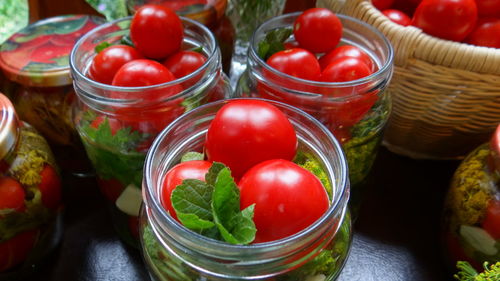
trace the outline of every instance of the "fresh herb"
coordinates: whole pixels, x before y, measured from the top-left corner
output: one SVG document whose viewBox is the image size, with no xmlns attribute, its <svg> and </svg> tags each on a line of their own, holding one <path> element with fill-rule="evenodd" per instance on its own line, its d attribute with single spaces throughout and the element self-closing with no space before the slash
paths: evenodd
<svg viewBox="0 0 500 281">
<path fill-rule="evenodd" d="M 197 160 L 202 160 L 204 159 L 204 155 L 203 153 L 195 152 L 186 152 L 181 158 L 180 162 L 185 162 Z"/>
<path fill-rule="evenodd" d="M 128 12 L 126 4 L 126 0 L 85 0 L 91 6 L 98 12 L 105 16 L 108 21 L 110 21 L 128 16 Z"/>
<path fill-rule="evenodd" d="M 330 198 L 332 197 L 332 184 L 329 179 L 327 174 L 322 166 L 319 161 L 315 159 L 310 155 L 299 151 L 296 156 L 294 160 L 295 163 L 314 174 L 322 183 Z"/>
<path fill-rule="evenodd" d="M 267 33 L 265 38 L 258 44 L 258 56 L 265 61 L 271 56 L 275 53 L 280 51 L 285 50 L 284 42 L 290 37 L 293 32 L 291 28 L 277 28 Z"/>
<path fill-rule="evenodd" d="M 10 36 L 24 27 L 27 26 L 29 18 L 29 8 L 27 0 L 2 0 L 0 3 L 0 44 L 1 44 L 10 37 Z"/>
<path fill-rule="evenodd" d="M 130 34 L 126 34 L 128 35 L 125 35 L 121 38 L 120 43 L 124 45 L 129 45 L 127 46 L 135 47 L 131 39 Z"/>
<path fill-rule="evenodd" d="M 199 47 L 195 47 L 189 50 L 192 50 L 190 51 L 196 52 L 202 54 L 203 54 L 203 46 L 197 46 Z"/>
<path fill-rule="evenodd" d="M 488 267 L 488 263 L 486 261 L 484 264 L 484 270 L 482 273 L 478 273 L 468 262 L 462 261 L 457 261 L 457 267 L 460 271 L 454 275 L 454 278 L 460 281 L 496 281 L 500 280 L 500 262 L 497 262 Z"/>
<path fill-rule="evenodd" d="M 179 219 L 183 225 L 192 230 L 212 238 L 216 239 L 220 237 L 226 242 L 234 244 L 248 244 L 254 240 L 256 231 L 255 225 L 253 221 L 253 205 L 241 211 L 240 210 L 240 199 L 239 190 L 230 173 L 230 169 L 219 163 L 214 163 L 205 177 L 205 182 L 193 179 L 184 180 L 181 185 L 177 186 L 173 191 L 171 197 L 172 206 L 173 206 Z"/>
<path fill-rule="evenodd" d="M 94 49 L 96 53 L 99 53 L 105 49 L 111 46 L 112 45 L 108 42 L 101 42 L 100 44 L 95 47 L 95 49 Z"/>
</svg>

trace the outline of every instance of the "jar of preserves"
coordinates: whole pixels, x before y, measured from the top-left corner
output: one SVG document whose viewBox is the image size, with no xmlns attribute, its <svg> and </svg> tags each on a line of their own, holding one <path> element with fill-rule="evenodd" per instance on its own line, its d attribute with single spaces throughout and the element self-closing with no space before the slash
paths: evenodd
<svg viewBox="0 0 500 281">
<path fill-rule="evenodd" d="M 327 129 L 312 117 L 293 107 L 278 102 L 267 101 L 282 111 L 294 127 L 298 141 L 297 155 L 294 161 L 299 164 L 310 160 L 317 168 L 325 173 L 323 178 L 327 183 L 322 185 L 327 191 L 330 203 L 324 214 L 311 225 L 300 231 L 281 239 L 245 245 L 232 244 L 203 236 L 188 229 L 179 223 L 161 204 L 166 172 L 179 163 L 187 152 L 202 152 L 208 129 L 220 108 L 229 103 L 244 99 L 234 99 L 229 101 L 219 101 L 202 106 L 180 117 L 167 127 L 157 138 L 153 144 L 146 160 L 143 182 L 144 201 L 140 224 L 143 255 L 152 280 L 335 280 L 342 268 L 350 248 L 351 238 L 351 224 L 347 206 L 349 191 L 346 161 L 339 143 Z"/>
<path fill-rule="evenodd" d="M 19 120 L 12 104 L 6 96 L 0 94 L 0 193 L 0 280 L 18 280 L 39 266 L 50 252 L 55 249 L 62 236 L 61 202 L 62 188 L 57 165 L 50 149 L 44 138 L 30 125 Z"/>
<path fill-rule="evenodd" d="M 100 83 L 87 77 L 87 72 L 95 54 L 95 47 L 104 42 L 114 44 L 121 41 L 122 37 L 129 34 L 131 18 L 124 18 L 100 26 L 90 32 L 78 41 L 71 55 L 70 61 L 75 88 L 78 100 L 75 104 L 74 122 L 90 159 L 96 171 L 99 187 L 110 203 L 115 227 L 122 238 L 134 246 L 137 240 L 137 218 L 142 199 L 140 190 L 144 160 L 147 152 L 155 137 L 173 120 L 184 113 L 204 103 L 229 97 L 231 93 L 227 79 L 221 68 L 221 55 L 213 34 L 204 26 L 197 22 L 186 18 L 181 18 L 184 28 L 184 46 L 201 49 L 207 60 L 200 68 L 188 75 L 170 82 L 151 86 L 137 87 L 120 87 Z M 148 98 L 154 96 L 161 97 L 163 92 L 165 97 L 159 98 Z"/>
<path fill-rule="evenodd" d="M 72 103 L 75 99 L 70 73 L 69 62 L 69 55 L 76 41 L 84 34 L 104 21 L 102 18 L 82 15 L 67 15 L 42 20 L 30 25 L 11 36 L 0 48 L 0 66 L 7 79 L 1 90 L 11 98 L 21 119 L 31 124 L 48 140 L 54 151 L 60 166 L 69 172 L 78 175 L 91 174 L 91 167 L 72 122 L 71 114 Z"/>
<path fill-rule="evenodd" d="M 482 272 L 484 262 L 494 263 L 500 261 L 500 126 L 498 126 L 490 142 L 480 146 L 472 152 L 461 162 L 452 179 L 445 203 L 444 216 L 444 236 L 447 256 L 451 267 L 454 267 L 457 261 L 467 261 Z"/>
<path fill-rule="evenodd" d="M 313 116 L 327 127 L 341 143 L 347 157 L 351 187 L 351 204 L 354 218 L 361 199 L 361 192 L 376 156 L 381 140 L 383 129 L 388 119 L 391 107 L 390 96 L 386 89 L 392 76 L 393 66 L 393 50 L 389 42 L 381 33 L 371 26 L 356 19 L 342 15 L 337 15 L 343 27 L 343 34 L 339 45 L 351 45 L 360 49 L 370 57 L 376 69 L 372 74 L 357 80 L 345 82 L 324 82 L 301 79 L 288 75 L 269 66 L 264 59 L 259 56 L 259 46 L 271 32 L 291 31 L 293 23 L 300 13 L 293 13 L 274 18 L 261 25 L 255 32 L 251 42 L 248 57 L 248 69 L 242 76 L 238 83 L 236 94 L 241 96 L 260 97 L 280 101 L 298 107 Z M 285 42 L 295 46 L 293 35 Z"/>
</svg>

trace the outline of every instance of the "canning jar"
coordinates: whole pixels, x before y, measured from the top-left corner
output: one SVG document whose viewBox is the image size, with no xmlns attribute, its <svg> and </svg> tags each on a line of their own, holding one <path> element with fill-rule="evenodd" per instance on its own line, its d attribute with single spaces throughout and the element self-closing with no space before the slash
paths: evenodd
<svg viewBox="0 0 500 281">
<path fill-rule="evenodd" d="M 444 212 L 444 236 L 448 260 L 453 268 L 457 261 L 468 261 L 479 270 L 483 270 L 483 261 L 492 263 L 500 261 L 500 126 L 498 126 L 490 142 L 480 146 L 468 155 L 458 167 L 451 181 L 450 188 L 447 195 Z"/>
<path fill-rule="evenodd" d="M 208 102 L 225 98 L 230 96 L 229 84 L 221 69 L 220 51 L 212 33 L 198 22 L 185 18 L 181 18 L 184 26 L 184 45 L 188 48 L 202 47 L 203 52 L 207 59 L 206 63 L 189 75 L 167 83 L 143 87 L 121 87 L 102 84 L 87 77 L 86 73 L 95 55 L 95 47 L 105 41 L 111 44 L 119 42 L 124 35 L 128 35 L 131 18 L 124 18 L 102 25 L 90 32 L 79 40 L 72 52 L 70 61 L 74 84 L 78 100 L 75 104 L 74 122 L 90 159 L 96 171 L 99 187 L 110 203 L 115 227 L 123 239 L 134 246 L 137 236 L 137 218 L 142 198 L 140 191 L 143 166 L 146 153 L 154 139 L 168 124 L 183 113 Z M 163 92 L 167 97 L 159 99 L 147 98 L 153 95 L 160 96 Z"/>
<path fill-rule="evenodd" d="M 174 166 L 186 152 L 202 150 L 208 128 L 216 113 L 227 101 L 218 101 L 200 107 L 182 116 L 167 127 L 154 142 L 147 156 L 143 181 L 144 201 L 140 225 L 143 255 L 152 280 L 271 280 L 334 280 L 340 272 L 349 251 L 351 240 L 351 222 L 347 207 L 349 192 L 346 161 L 339 143 L 326 128 L 313 118 L 302 111 L 282 103 L 272 101 L 268 101 L 277 107 L 288 117 L 295 129 L 298 140 L 298 153 L 318 163 L 326 173 L 329 186 L 330 206 L 324 215 L 309 227 L 293 235 L 275 241 L 245 245 L 230 244 L 202 236 L 185 228 L 164 209 L 161 203 L 162 185 L 166 172 Z"/>
<path fill-rule="evenodd" d="M 49 141 L 60 165 L 63 169 L 75 174 L 91 174 L 91 167 L 77 133 L 72 123 L 71 114 L 72 103 L 75 99 L 70 73 L 69 60 L 69 55 L 76 41 L 84 34 L 105 21 L 98 17 L 82 15 L 68 15 L 55 17 L 39 21 L 21 30 L 10 37 L 0 48 L 0 66 L 7 79 L 1 90 L 12 99 L 17 112 L 21 119 L 31 124 Z"/>
<path fill-rule="evenodd" d="M 258 46 L 268 33 L 279 28 L 291 28 L 295 20 L 300 13 L 293 13 L 274 18 L 264 23 L 256 30 L 252 39 L 248 56 L 248 69 L 241 78 L 235 94 L 242 96 L 261 97 L 284 102 L 304 110 L 325 125 L 335 136 L 340 142 L 346 154 L 349 170 L 349 175 L 352 188 L 351 205 L 353 209 L 354 217 L 360 201 L 361 190 L 373 164 L 391 108 L 390 96 L 386 89 L 392 76 L 393 68 L 393 50 L 389 42 L 381 33 L 371 26 L 356 19 L 342 15 L 337 15 L 343 26 L 343 33 L 340 45 L 347 44 L 356 46 L 366 52 L 377 66 L 377 70 L 372 74 L 361 79 L 347 82 L 321 82 L 306 80 L 290 76 L 270 67 L 258 54 Z M 331 93 L 341 93 L 341 97 L 332 97 Z M 321 93 L 328 93 L 327 97 Z"/>
<path fill-rule="evenodd" d="M 45 139 L 30 125 L 19 120 L 12 104 L 6 96 L 0 93 L 0 228 L 0 280 L 19 280 L 26 274 L 37 268 L 56 247 L 62 236 L 61 203 L 61 182 L 58 169 L 51 151 Z"/>
</svg>

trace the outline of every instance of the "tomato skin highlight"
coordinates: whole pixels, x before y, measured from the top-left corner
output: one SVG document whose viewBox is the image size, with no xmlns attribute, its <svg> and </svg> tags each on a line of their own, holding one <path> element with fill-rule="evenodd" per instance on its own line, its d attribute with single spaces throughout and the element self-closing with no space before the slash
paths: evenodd
<svg viewBox="0 0 500 281">
<path fill-rule="evenodd" d="M 370 56 L 359 48 L 355 46 L 351 45 L 344 45 L 336 48 L 331 51 L 320 57 L 319 62 L 321 69 L 323 70 L 333 61 L 339 58 L 344 57 L 352 57 L 361 59 L 365 64 L 369 66 L 369 68 L 373 71 L 375 70 L 375 66 L 373 61 Z"/>
<path fill-rule="evenodd" d="M 315 56 L 310 52 L 304 49 L 298 48 L 293 48 L 282 51 L 276 53 L 269 57 L 266 63 L 273 68 L 288 75 L 303 79 L 317 81 L 319 78 L 321 72 L 319 63 Z M 268 76 L 276 76 L 268 72 L 267 73 Z"/>
<path fill-rule="evenodd" d="M 4 177 L 0 178 L 0 210 L 5 209 L 13 209 L 17 211 L 21 211 L 24 207 L 25 192 L 23 188 L 20 183 L 16 180 L 10 177 Z"/>
<path fill-rule="evenodd" d="M 136 59 L 143 59 L 144 57 L 135 49 L 129 46 L 123 45 L 113 45 L 103 50 L 94 57 L 91 65 L 89 69 L 89 77 L 94 80 L 101 83 L 110 85 L 111 84 L 116 73 L 120 68 L 122 66 L 126 63 Z"/>
<path fill-rule="evenodd" d="M 137 10 L 132 20 L 130 28 L 130 34 L 132 41 L 141 54 L 149 58 L 156 59 L 163 59 L 179 50 L 183 41 L 183 25 L 180 19 L 173 10 L 164 6 L 148 4 L 143 6 Z"/>
<path fill-rule="evenodd" d="M 282 159 L 291 160 L 295 157 L 297 146 L 297 137 L 294 128 L 284 113 L 279 110 L 276 106 L 260 100 L 231 100 L 219 110 L 209 126 L 205 143 L 205 151 L 209 162 L 220 162 L 229 167 L 234 178 L 238 179 L 250 168 L 260 162 L 271 159 Z"/>
<path fill-rule="evenodd" d="M 500 48 L 500 18 L 486 18 L 480 20 L 477 25 L 474 29 L 469 35 L 464 42 L 474 45 L 479 46 L 496 48 Z"/>
<path fill-rule="evenodd" d="M 340 41 L 342 34 L 342 23 L 332 11 L 324 8 L 311 8 L 299 15 L 295 21 L 293 27 L 293 32 L 296 39 L 300 46 L 314 53 L 320 53 L 327 52 L 337 46 Z"/>
<path fill-rule="evenodd" d="M 382 12 L 384 15 L 392 21 L 403 26 L 407 26 L 411 25 L 411 18 L 403 12 L 398 10 L 392 9 L 387 9 Z"/>
<path fill-rule="evenodd" d="M 279 159 L 274 159 L 259 163 L 246 172 L 239 182 L 238 186 L 240 190 L 240 208 L 243 209 L 255 203 L 254 220 L 257 231 L 254 243 L 261 243 L 281 239 L 294 234 L 308 227 L 323 215 L 329 207 L 329 199 L 325 189 L 317 177 L 310 172 L 290 161 Z"/>
</svg>

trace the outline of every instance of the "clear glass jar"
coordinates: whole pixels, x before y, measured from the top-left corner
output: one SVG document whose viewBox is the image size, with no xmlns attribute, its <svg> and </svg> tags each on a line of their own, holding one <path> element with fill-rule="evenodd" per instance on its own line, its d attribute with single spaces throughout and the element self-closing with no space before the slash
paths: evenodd
<svg viewBox="0 0 500 281">
<path fill-rule="evenodd" d="M 374 162 L 381 140 L 383 129 L 387 121 L 391 109 L 390 96 L 386 89 L 393 73 L 393 50 L 388 40 L 381 33 L 371 26 L 356 19 L 342 15 L 337 15 L 343 24 L 343 32 L 341 43 L 357 46 L 369 54 L 379 69 L 371 75 L 355 81 L 336 83 L 330 83 L 305 80 L 289 76 L 270 67 L 258 55 L 258 45 L 270 31 L 279 28 L 291 28 L 294 21 L 300 13 L 293 13 L 274 18 L 266 22 L 257 29 L 252 39 L 248 57 L 248 70 L 241 77 L 236 92 L 240 96 L 260 97 L 280 101 L 297 107 L 310 114 L 326 126 L 336 137 L 340 142 L 346 154 L 349 170 L 349 175 L 352 188 L 351 204 L 354 218 L 361 199 L 361 190 Z M 343 97 L 327 97 L 320 93 L 334 93 L 341 90 Z M 345 92 L 352 93 L 346 96 Z"/>
<path fill-rule="evenodd" d="M 69 15 L 45 19 L 32 24 L 11 36 L 0 48 L 0 67 L 5 74 L 6 80 L 0 90 L 12 99 L 17 112 L 21 118 L 36 128 L 47 140 L 55 152 L 58 162 L 64 170 L 79 176 L 92 174 L 92 168 L 88 160 L 71 118 L 71 110 L 75 95 L 70 74 L 69 55 L 76 41 L 84 34 L 105 21 L 103 18 L 83 15 Z"/>
<path fill-rule="evenodd" d="M 450 267 L 454 268 L 457 261 L 468 261 L 479 270 L 483 271 L 483 263 L 487 261 L 491 263 L 500 261 L 500 127 L 499 125 L 490 143 L 484 144 L 473 151 L 461 162 L 452 179 L 445 203 L 443 233 L 444 243 Z"/>
<path fill-rule="evenodd" d="M 219 101 L 198 108 L 180 117 L 158 136 L 147 156 L 143 181 L 144 201 L 140 225 L 143 255 L 150 274 L 153 280 L 295 280 L 335 280 L 342 268 L 349 251 L 351 240 L 351 223 L 347 205 L 349 190 L 346 161 L 339 143 L 325 127 L 304 112 L 285 104 L 269 101 L 286 114 L 296 130 L 299 142 L 298 151 L 310 159 L 316 160 L 328 175 L 331 188 L 329 192 L 331 204 L 326 213 L 312 225 L 298 233 L 280 240 L 243 246 L 231 244 L 211 239 L 188 230 L 169 215 L 160 203 L 161 186 L 166 172 L 176 164 L 184 153 L 191 151 L 201 151 L 209 124 L 217 112 L 227 101 Z"/>
<path fill-rule="evenodd" d="M 221 58 L 219 49 L 214 37 L 210 31 L 198 22 L 185 18 L 181 18 L 184 26 L 184 45 L 188 48 L 201 46 L 208 62 L 189 75 L 168 83 L 144 87 L 119 87 L 103 84 L 92 80 L 85 75 L 95 54 L 94 47 L 105 41 L 112 44 L 120 41 L 123 36 L 129 34 L 130 17 L 105 24 L 88 33 L 78 41 L 71 55 L 70 62 L 78 101 L 75 105 L 74 121 L 88 155 L 96 171 L 100 189 L 112 205 L 112 213 L 116 228 L 123 239 L 133 245 L 138 237 L 137 228 L 137 218 L 141 201 L 140 191 L 143 166 L 146 153 L 154 139 L 169 123 L 185 112 L 205 103 L 229 97 L 231 92 L 227 80 L 221 69 Z M 161 99 L 147 99 L 152 94 L 159 95 L 166 93 L 168 97 Z"/>
<path fill-rule="evenodd" d="M 12 104 L 6 96 L 0 93 L 0 228 L 0 280 L 20 280 L 44 262 L 47 257 L 56 247 L 62 237 L 62 219 L 61 215 L 62 205 L 62 188 L 58 169 L 51 151 L 45 139 L 30 125 L 19 120 Z"/>
</svg>

